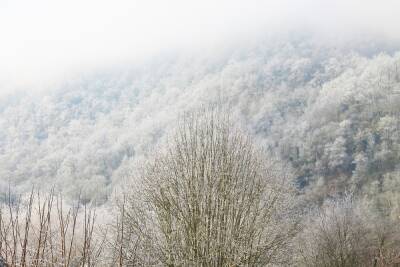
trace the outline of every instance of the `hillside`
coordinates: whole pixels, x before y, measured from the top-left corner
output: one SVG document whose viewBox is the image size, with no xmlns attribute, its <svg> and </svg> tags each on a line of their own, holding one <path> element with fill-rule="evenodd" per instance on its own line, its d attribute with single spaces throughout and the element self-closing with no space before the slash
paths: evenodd
<svg viewBox="0 0 400 267">
<path fill-rule="evenodd" d="M 94 199 L 100 203 L 105 202 L 115 186 L 122 180 L 131 176 L 136 162 L 141 159 L 162 140 L 183 112 L 216 102 L 229 108 L 233 120 L 253 134 L 260 145 L 294 167 L 299 188 L 318 198 L 348 190 L 355 190 L 364 194 L 395 190 L 400 184 L 395 178 L 400 170 L 400 138 L 398 129 L 400 122 L 400 53 L 396 52 L 400 47 L 391 42 L 373 42 L 369 40 L 342 42 L 318 41 L 309 35 L 300 37 L 268 38 L 215 51 L 177 52 L 159 55 L 140 65 L 125 65 L 111 71 L 89 72 L 65 81 L 58 87 L 27 94 L 15 94 L 0 98 L 0 190 L 5 192 L 11 183 L 17 191 L 26 192 L 34 185 L 48 188 L 55 186 L 72 198 L 81 191 L 85 199 Z"/>
</svg>

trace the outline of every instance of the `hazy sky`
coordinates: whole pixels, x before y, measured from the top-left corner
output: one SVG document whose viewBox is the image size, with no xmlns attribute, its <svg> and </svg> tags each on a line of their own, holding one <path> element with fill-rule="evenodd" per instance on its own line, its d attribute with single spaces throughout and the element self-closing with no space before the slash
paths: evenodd
<svg viewBox="0 0 400 267">
<path fill-rule="evenodd" d="M 391 37 L 400 37 L 399 24 L 400 1 L 392 0 L 301 0 L 297 1 L 283 0 L 270 1 L 246 0 L 241 1 L 229 0 L 199 0 L 195 1 L 185 0 L 133 0 L 127 1 L 111 0 L 0 0 L 0 94 L 15 87 L 41 81 L 45 81 L 71 71 L 89 67 L 117 63 L 121 61 L 143 57 L 161 50 L 167 50 L 171 48 L 211 47 L 225 40 L 242 39 L 258 33 L 275 31 L 295 27 L 306 27 L 322 32 L 376 32 L 386 34 Z"/>
</svg>

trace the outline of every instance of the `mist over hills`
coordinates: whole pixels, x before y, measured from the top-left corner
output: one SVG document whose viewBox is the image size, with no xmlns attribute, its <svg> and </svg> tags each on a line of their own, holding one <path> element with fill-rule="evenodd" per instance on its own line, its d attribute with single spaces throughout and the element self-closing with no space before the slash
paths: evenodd
<svg viewBox="0 0 400 267">
<path fill-rule="evenodd" d="M 116 69 L 91 72 L 65 81 L 55 88 L 22 94 L 3 96 L 0 101 L 0 191 L 7 191 L 9 183 L 20 192 L 29 191 L 33 185 L 43 188 L 56 187 L 72 198 L 81 192 L 84 199 L 93 199 L 103 204 L 117 184 L 131 176 L 136 162 L 146 157 L 148 152 L 165 139 L 166 133 L 175 126 L 176 120 L 183 112 L 197 109 L 212 103 L 221 104 L 230 111 L 234 122 L 250 131 L 259 144 L 294 168 L 298 185 L 313 197 L 319 198 L 351 189 L 366 195 L 396 190 L 400 184 L 395 178 L 399 176 L 400 142 L 398 128 L 400 124 L 400 60 L 399 45 L 395 42 L 368 38 L 339 42 L 330 40 L 322 41 L 309 35 L 283 37 L 270 37 L 214 51 L 176 52 L 159 55 L 140 65 L 122 66 Z"/>
</svg>

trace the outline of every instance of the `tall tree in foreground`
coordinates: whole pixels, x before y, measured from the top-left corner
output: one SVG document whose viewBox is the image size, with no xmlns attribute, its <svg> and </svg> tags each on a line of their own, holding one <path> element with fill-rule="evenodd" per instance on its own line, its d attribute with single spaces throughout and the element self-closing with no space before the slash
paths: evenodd
<svg viewBox="0 0 400 267">
<path fill-rule="evenodd" d="M 254 144 L 249 137 L 233 127 L 228 119 L 212 111 L 186 115 L 181 121 L 177 130 L 164 149 L 157 154 L 154 160 L 147 164 L 140 173 L 139 180 L 143 182 L 136 193 L 132 194 L 124 208 L 124 232 L 127 246 L 135 245 L 134 258 L 128 248 L 118 255 L 127 255 L 126 260 L 136 260 L 127 264 L 153 264 L 162 263 L 169 266 L 261 266 L 286 261 L 288 257 L 287 250 L 290 246 L 290 242 L 296 231 L 296 216 L 293 216 L 293 189 L 291 185 L 289 171 L 267 158 Z"/>
</svg>

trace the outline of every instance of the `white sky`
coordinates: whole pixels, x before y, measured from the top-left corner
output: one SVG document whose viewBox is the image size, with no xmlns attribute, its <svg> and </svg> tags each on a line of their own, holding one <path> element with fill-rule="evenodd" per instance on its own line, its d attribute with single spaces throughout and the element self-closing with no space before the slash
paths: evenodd
<svg viewBox="0 0 400 267">
<path fill-rule="evenodd" d="M 306 26 L 323 32 L 362 31 L 378 32 L 397 38 L 400 34 L 400 1 L 392 0 L 266 0 L 196 0 L 129 0 L 0 0 L 0 94 L 10 90 L 15 87 L 46 81 L 72 71 L 94 66 L 109 65 L 125 60 L 133 59 L 172 48 L 180 48 L 208 46 L 234 38 L 246 38 L 247 34 L 254 34 L 265 31 L 276 31 L 288 27 Z"/>
</svg>

